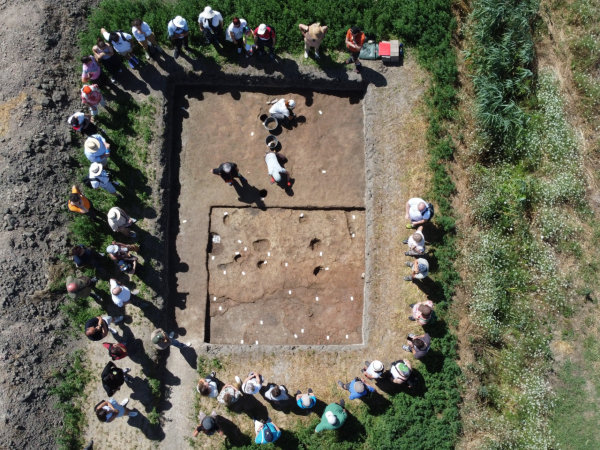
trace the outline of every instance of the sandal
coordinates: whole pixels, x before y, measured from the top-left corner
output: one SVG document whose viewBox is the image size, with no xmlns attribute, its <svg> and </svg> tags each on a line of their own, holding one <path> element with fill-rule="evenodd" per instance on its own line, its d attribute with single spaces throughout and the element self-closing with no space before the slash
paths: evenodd
<svg viewBox="0 0 600 450">
<path fill-rule="evenodd" d="M 406 227 L 408 229 L 412 229 L 415 227 L 411 224 L 407 224 Z"/>
</svg>

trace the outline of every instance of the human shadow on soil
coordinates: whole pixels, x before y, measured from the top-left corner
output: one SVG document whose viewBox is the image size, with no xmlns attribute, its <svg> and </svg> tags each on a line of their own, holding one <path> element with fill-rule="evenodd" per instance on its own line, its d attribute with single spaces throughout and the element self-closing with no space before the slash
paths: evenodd
<svg viewBox="0 0 600 450">
<path fill-rule="evenodd" d="M 138 415 L 134 417 L 128 418 L 127 422 L 131 427 L 138 428 L 144 435 L 147 439 L 154 440 L 162 441 L 165 437 L 165 433 L 160 425 L 152 425 L 146 416 L 145 416 L 140 412 L 138 412 Z"/>
<path fill-rule="evenodd" d="M 240 185 L 237 180 L 234 179 L 232 184 L 235 189 L 238 196 L 238 201 L 248 204 L 255 204 L 260 209 L 264 211 L 266 210 L 266 206 L 261 196 L 261 191 L 256 187 L 249 184 L 247 180 L 242 180 Z"/>
<path fill-rule="evenodd" d="M 222 415 L 218 415 L 218 424 L 230 444 L 236 447 L 241 447 L 246 446 L 252 444 L 253 440 L 247 435 L 240 430 L 238 426 L 228 419 Z"/>
<path fill-rule="evenodd" d="M 232 405 L 229 409 L 234 412 L 238 414 L 246 414 L 250 418 L 256 417 L 260 419 L 268 419 L 268 410 L 266 406 L 262 403 L 253 395 L 244 395 L 239 401 Z"/>
<path fill-rule="evenodd" d="M 198 356 L 196 350 L 192 347 L 186 347 L 180 349 L 181 354 L 183 357 L 185 359 L 192 369 L 196 370 L 197 366 L 197 360 Z"/>
<path fill-rule="evenodd" d="M 129 69 L 123 68 L 123 71 L 119 75 L 117 79 L 123 90 L 129 92 L 133 92 L 145 95 L 149 95 L 150 91 L 144 81 L 134 75 Z M 132 94 L 127 94 L 130 96 Z"/>
</svg>

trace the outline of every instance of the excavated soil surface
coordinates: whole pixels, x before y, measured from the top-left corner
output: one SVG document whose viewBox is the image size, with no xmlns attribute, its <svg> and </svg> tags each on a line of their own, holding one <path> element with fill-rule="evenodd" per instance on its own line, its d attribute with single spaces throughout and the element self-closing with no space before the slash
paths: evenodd
<svg viewBox="0 0 600 450">
<path fill-rule="evenodd" d="M 209 342 L 219 344 L 349 344 L 362 343 L 362 326 L 364 281 L 365 211 L 317 210 L 306 211 L 276 208 L 263 211 L 252 208 L 237 209 L 214 208 L 211 215 L 211 234 L 219 243 L 213 243 L 209 260 Z"/>
<path fill-rule="evenodd" d="M 205 337 L 205 342 L 228 344 L 254 343 L 275 344 L 350 344 L 362 342 L 364 250 L 365 212 L 344 212 L 364 208 L 365 184 L 364 127 L 361 91 L 350 91 L 347 95 L 276 89 L 239 91 L 231 88 L 215 91 L 187 87 L 181 93 L 181 122 L 173 128 L 180 141 L 175 140 L 173 169 L 178 170 L 179 194 L 173 214 L 179 214 L 179 229 L 174 232 L 177 263 L 171 267 L 177 280 L 173 297 L 184 313 L 177 316 L 178 327 Z M 274 133 L 281 145 L 276 149 L 287 158 L 286 168 L 294 180 L 292 188 L 286 190 L 270 183 L 264 156 L 268 149 L 264 141 L 269 134 L 262 123 L 270 107 L 267 103 L 277 98 L 296 99 L 297 124 L 279 127 Z M 248 181 L 228 185 L 209 171 L 224 162 L 235 162 Z M 351 220 L 361 232 L 352 239 L 347 215 L 357 217 Z M 221 243 L 213 247 L 211 233 L 222 235 Z M 311 250 L 310 242 L 317 238 L 322 251 Z M 327 211 L 301 211 L 302 208 L 327 208 Z M 312 273 L 320 266 L 317 276 Z M 212 253 L 207 261 L 207 251 Z"/>
</svg>

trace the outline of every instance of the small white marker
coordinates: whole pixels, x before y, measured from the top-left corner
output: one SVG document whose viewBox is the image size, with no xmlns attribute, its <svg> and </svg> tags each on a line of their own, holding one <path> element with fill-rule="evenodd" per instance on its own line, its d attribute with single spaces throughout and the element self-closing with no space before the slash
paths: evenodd
<svg viewBox="0 0 600 450">
<path fill-rule="evenodd" d="M 346 339 L 348 339 L 348 335 L 346 335 Z"/>
<path fill-rule="evenodd" d="M 223 307 L 219 306 L 219 310 L 222 310 L 222 308 Z"/>
<path fill-rule="evenodd" d="M 187 221 L 188 220 L 183 220 L 183 223 L 186 223 Z"/>
<path fill-rule="evenodd" d="M 254 132 L 252 132 L 251 135 L 252 137 L 254 134 Z"/>
<path fill-rule="evenodd" d="M 286 268 L 288 265 L 287 261 L 285 264 Z"/>
<path fill-rule="evenodd" d="M 245 275 L 245 272 L 242 272 L 242 275 Z"/>
<path fill-rule="evenodd" d="M 264 199 L 265 198 L 261 197 L 261 201 L 264 201 Z"/>
<path fill-rule="evenodd" d="M 362 277 L 364 280 L 365 275 L 366 274 L 362 273 Z"/>
<path fill-rule="evenodd" d="M 212 260 L 216 259 L 215 258 L 215 256 L 212 256 Z"/>
<path fill-rule="evenodd" d="M 228 214 L 228 212 L 226 212 L 225 211 L 224 216 L 227 216 Z"/>
<path fill-rule="evenodd" d="M 240 240 L 236 241 L 241 244 L 243 242 Z"/>
<path fill-rule="evenodd" d="M 289 292 L 289 295 L 293 294 L 292 293 L 291 289 Z"/>
<path fill-rule="evenodd" d="M 328 267 L 324 269 L 326 270 L 326 271 L 330 269 Z"/>
<path fill-rule="evenodd" d="M 241 340 L 241 344 L 245 343 L 244 342 L 244 340 Z"/>
<path fill-rule="evenodd" d="M 353 301 L 353 297 L 350 297 L 351 301 Z"/>
<path fill-rule="evenodd" d="M 244 251 L 247 251 L 247 247 L 246 248 L 245 246 Z"/>
<path fill-rule="evenodd" d="M 298 337 L 297 334 L 294 334 L 294 337 L 297 338 Z"/>
<path fill-rule="evenodd" d="M 256 342 L 256 345 L 258 345 L 258 340 L 254 342 Z"/>
<path fill-rule="evenodd" d="M 356 237 L 355 236 L 355 233 L 352 233 L 352 238 Z"/>
<path fill-rule="evenodd" d="M 260 324 L 263 325 L 263 321 L 261 319 Z"/>
<path fill-rule="evenodd" d="M 239 252 L 235 252 L 235 255 L 239 255 L 241 253 Z"/>
<path fill-rule="evenodd" d="M 300 218 L 304 217 L 304 215 L 302 212 L 300 215 Z"/>
<path fill-rule="evenodd" d="M 320 252 L 320 256 L 322 256 L 322 252 Z"/>
<path fill-rule="evenodd" d="M 304 333 L 304 329 L 301 329 L 301 333 Z"/>
<path fill-rule="evenodd" d="M 355 219 L 355 215 L 353 215 L 352 218 Z"/>
<path fill-rule="evenodd" d="M 328 339 L 326 340 L 329 340 L 329 336 L 325 337 Z"/>
<path fill-rule="evenodd" d="M 270 256 L 270 252 L 268 252 L 268 256 Z"/>
<path fill-rule="evenodd" d="M 320 300 L 319 299 L 319 297 L 316 297 L 316 301 Z"/>
<path fill-rule="evenodd" d="M 322 114 L 322 111 L 319 111 L 319 114 Z"/>
<path fill-rule="evenodd" d="M 226 273 L 226 271 L 223 271 L 224 276 Z"/>
<path fill-rule="evenodd" d="M 217 297 L 215 297 L 214 296 L 213 301 L 216 301 L 217 299 Z"/>
<path fill-rule="evenodd" d="M 322 170 L 322 174 L 323 172 L 325 175 L 326 171 L 327 170 Z"/>
<path fill-rule="evenodd" d="M 267 264 L 268 261 L 264 261 L 264 264 Z"/>
</svg>

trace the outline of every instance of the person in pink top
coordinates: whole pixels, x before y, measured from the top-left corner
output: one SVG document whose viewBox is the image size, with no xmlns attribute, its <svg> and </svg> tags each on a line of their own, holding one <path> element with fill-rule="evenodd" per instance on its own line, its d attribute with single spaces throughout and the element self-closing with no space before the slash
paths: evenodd
<svg viewBox="0 0 600 450">
<path fill-rule="evenodd" d="M 97 84 L 83 86 L 81 90 L 81 95 L 82 103 L 89 106 L 92 117 L 92 122 L 94 121 L 94 117 L 98 115 L 98 105 L 105 107 L 105 102 L 101 92 Z"/>
<path fill-rule="evenodd" d="M 433 311 L 433 302 L 428 300 L 429 301 L 421 302 L 409 305 L 412 309 L 412 316 L 409 316 L 409 320 L 416 321 L 423 326 L 427 324 L 431 318 Z"/>
<path fill-rule="evenodd" d="M 87 83 L 95 80 L 98 84 L 103 84 L 105 80 L 101 68 L 99 64 L 92 55 L 88 55 L 81 58 L 82 65 L 82 78 L 81 76 L 82 83 Z"/>
</svg>

